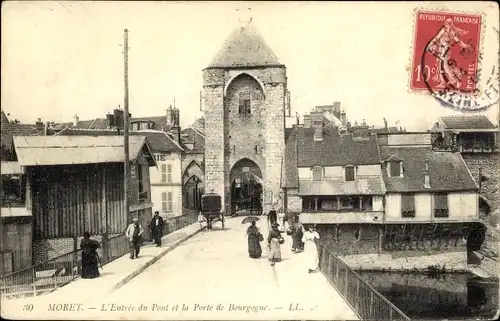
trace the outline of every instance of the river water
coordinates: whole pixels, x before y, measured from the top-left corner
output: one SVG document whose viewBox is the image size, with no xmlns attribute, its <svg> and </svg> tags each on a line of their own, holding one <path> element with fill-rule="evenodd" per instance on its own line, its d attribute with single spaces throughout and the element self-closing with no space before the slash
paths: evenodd
<svg viewBox="0 0 500 321">
<path fill-rule="evenodd" d="M 377 272 L 357 271 L 362 277 L 409 317 L 413 319 L 432 319 L 465 320 L 492 319 L 498 310 L 499 302 L 499 284 L 498 279 L 481 279 L 469 273 L 448 273 L 437 275 L 428 275 L 421 273 L 387 272 Z"/>
</svg>

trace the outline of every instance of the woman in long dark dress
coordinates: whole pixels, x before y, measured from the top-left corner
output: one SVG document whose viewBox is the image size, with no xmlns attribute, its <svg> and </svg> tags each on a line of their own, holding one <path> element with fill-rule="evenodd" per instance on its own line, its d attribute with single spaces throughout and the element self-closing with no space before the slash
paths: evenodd
<svg viewBox="0 0 500 321">
<path fill-rule="evenodd" d="M 259 230 L 256 226 L 255 221 L 253 221 L 247 230 L 248 242 L 248 252 L 250 257 L 253 258 L 260 258 L 262 253 L 262 249 L 260 243 L 262 240 L 263 242 L 263 237 Z"/>
<path fill-rule="evenodd" d="M 88 231 L 84 233 L 84 238 L 81 242 L 80 246 L 82 250 L 82 258 L 81 262 L 82 266 L 81 278 L 87 279 L 96 278 L 100 276 L 98 268 L 98 257 L 97 250 L 100 246 L 98 242 L 94 240 L 90 239 L 90 235 Z"/>
<path fill-rule="evenodd" d="M 304 228 L 300 221 L 298 216 L 294 216 L 294 224 L 292 230 L 292 238 L 293 242 L 292 249 L 293 252 L 302 252 L 304 249 L 304 242 L 303 244 L 302 239 L 304 232 Z"/>
</svg>

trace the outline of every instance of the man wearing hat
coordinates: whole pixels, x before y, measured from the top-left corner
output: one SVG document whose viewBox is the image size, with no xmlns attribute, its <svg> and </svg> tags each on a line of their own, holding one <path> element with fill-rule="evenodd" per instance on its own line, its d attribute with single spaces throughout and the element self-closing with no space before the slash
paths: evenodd
<svg viewBox="0 0 500 321">
<path fill-rule="evenodd" d="M 163 227 L 164 223 L 163 218 L 159 216 L 159 211 L 155 211 L 154 216 L 150 224 L 150 228 L 152 236 L 153 239 L 155 244 L 159 247 L 161 246 L 161 238 L 163 234 Z"/>
<path fill-rule="evenodd" d="M 143 230 L 142 226 L 139 223 L 137 218 L 133 218 L 131 223 L 128 227 L 125 234 L 129 241 L 130 257 L 131 259 L 138 258 Z"/>
</svg>

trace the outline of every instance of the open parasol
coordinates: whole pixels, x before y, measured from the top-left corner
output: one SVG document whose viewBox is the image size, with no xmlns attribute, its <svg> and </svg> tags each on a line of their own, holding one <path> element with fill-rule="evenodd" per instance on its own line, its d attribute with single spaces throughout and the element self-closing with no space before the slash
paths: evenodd
<svg viewBox="0 0 500 321">
<path fill-rule="evenodd" d="M 259 218 L 254 216 L 250 216 L 245 218 L 244 219 L 241 224 L 250 223 L 256 221 L 260 220 L 259 219 Z"/>
</svg>

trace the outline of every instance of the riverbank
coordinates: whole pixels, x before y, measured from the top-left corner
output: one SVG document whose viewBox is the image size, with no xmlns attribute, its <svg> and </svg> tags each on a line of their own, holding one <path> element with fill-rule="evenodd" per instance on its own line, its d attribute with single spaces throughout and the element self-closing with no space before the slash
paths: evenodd
<svg viewBox="0 0 500 321">
<path fill-rule="evenodd" d="M 411 255 L 402 251 L 400 252 L 373 254 L 365 254 L 343 255 L 338 256 L 352 268 L 356 270 L 369 271 L 425 271 L 458 272 L 468 272 L 470 271 L 467 265 L 467 252 L 463 251 L 443 253 L 427 253 L 423 252 L 419 253 L 412 251 Z"/>
</svg>

